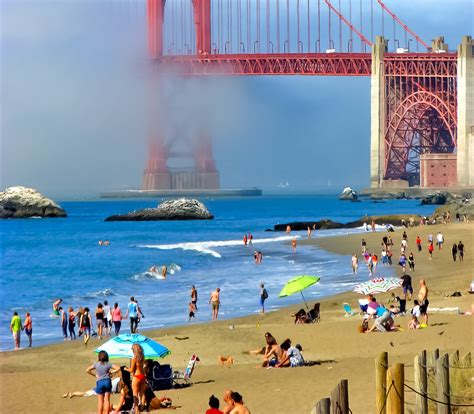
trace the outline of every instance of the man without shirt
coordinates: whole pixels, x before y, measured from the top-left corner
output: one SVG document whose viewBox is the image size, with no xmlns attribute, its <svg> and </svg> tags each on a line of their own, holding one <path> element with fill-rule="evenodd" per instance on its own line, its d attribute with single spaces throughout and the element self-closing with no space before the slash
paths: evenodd
<svg viewBox="0 0 474 414">
<path fill-rule="evenodd" d="M 418 299 L 420 306 L 420 313 L 424 318 L 424 322 L 427 326 L 428 322 L 428 315 L 427 311 L 429 303 L 428 296 L 428 289 L 424 280 L 422 278 L 419 283 L 420 286 L 418 295 Z"/>
<path fill-rule="evenodd" d="M 243 402 L 242 397 L 238 392 L 232 392 L 231 395 L 231 399 L 234 405 L 234 407 L 230 412 L 230 414 L 250 414 L 250 413 L 249 409 L 245 406 Z"/>
<path fill-rule="evenodd" d="M 212 320 L 217 320 L 218 318 L 219 309 L 220 305 L 220 288 L 216 288 L 216 290 L 212 292 L 209 301 L 212 307 Z"/>
</svg>

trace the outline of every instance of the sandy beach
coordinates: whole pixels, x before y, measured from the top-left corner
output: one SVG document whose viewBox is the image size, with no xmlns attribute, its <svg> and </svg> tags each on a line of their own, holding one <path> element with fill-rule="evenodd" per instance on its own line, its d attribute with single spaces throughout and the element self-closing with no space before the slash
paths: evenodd
<svg viewBox="0 0 474 414">
<path fill-rule="evenodd" d="M 347 302 L 357 311 L 357 300 L 362 296 L 348 292 L 321 300 L 321 323 L 295 326 L 290 315 L 301 306 L 295 306 L 266 314 L 204 324 L 192 324 L 166 329 L 147 331 L 147 335 L 171 349 L 173 353 L 164 360 L 176 369 L 184 369 L 191 354 L 197 354 L 200 360 L 193 375 L 194 386 L 157 393 L 171 397 L 175 405 L 181 406 L 179 413 L 205 413 L 209 395 L 214 394 L 220 398 L 227 387 L 240 392 L 252 413 L 308 414 L 319 399 L 326 397 L 341 379 L 348 378 L 350 407 L 354 413 L 375 413 L 374 358 L 379 352 L 388 351 L 390 363 L 396 362 L 413 363 L 413 357 L 421 350 L 439 348 L 443 353 L 459 350 L 462 354 L 473 349 L 473 317 L 450 313 L 434 313 L 430 315 L 430 327 L 412 332 L 407 329 L 408 316 L 395 319 L 405 329 L 400 332 L 361 334 L 357 332 L 362 316 L 344 317 L 342 303 Z M 96 408 L 96 397 L 68 399 L 60 398 L 67 391 L 84 391 L 94 387 L 94 379 L 86 374 L 85 368 L 96 360 L 92 352 L 100 342 L 93 338 L 86 349 L 80 340 L 1 354 L 1 390 L 0 413 L 79 413 L 94 412 Z M 462 311 L 471 310 L 473 297 L 466 292 L 473 277 L 474 236 L 474 224 L 454 224 L 408 228 L 408 252 L 413 251 L 416 256 L 416 271 L 412 274 L 414 289 L 417 294 L 419 278 L 425 279 L 430 290 L 430 307 L 459 307 Z M 305 359 L 322 363 L 309 367 L 285 369 L 256 369 L 261 359 L 247 353 L 264 345 L 264 334 L 268 330 L 281 342 L 288 337 L 303 346 Z M 299 245 L 308 244 L 336 253 L 349 266 L 352 253 L 360 254 L 360 241 L 362 237 L 366 239 L 369 251 L 374 250 L 379 254 L 382 233 L 359 234 L 298 241 Z M 429 232 L 435 235 L 442 230 L 446 242 L 443 251 L 435 250 L 433 260 L 429 261 L 426 242 Z M 452 263 L 451 246 L 460 239 L 466 247 L 464 263 Z M 402 273 L 397 264 L 402 230 L 397 230 L 392 236 L 394 243 L 394 262 L 398 276 Z M 229 367 L 220 366 L 217 359 L 221 355 L 233 355 L 236 364 Z M 360 263 L 359 274 L 353 277 L 357 282 L 369 279 L 367 269 Z M 415 238 L 418 234 L 423 239 L 423 251 L 419 256 L 415 251 Z M 210 312 L 206 303 L 200 303 L 200 312 Z M 462 292 L 462 297 L 444 297 L 456 291 Z M 412 368 L 407 367 L 406 377 L 412 379 Z M 383 302 L 391 294 L 382 294 L 377 297 Z M 414 402 L 413 394 L 406 394 L 407 402 Z M 378 274 L 383 276 L 383 269 L 380 265 Z"/>
</svg>

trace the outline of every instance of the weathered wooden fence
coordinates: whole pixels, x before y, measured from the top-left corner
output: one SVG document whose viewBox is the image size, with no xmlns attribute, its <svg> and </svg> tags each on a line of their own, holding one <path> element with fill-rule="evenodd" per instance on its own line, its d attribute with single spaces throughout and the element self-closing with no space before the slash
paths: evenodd
<svg viewBox="0 0 474 414">
<path fill-rule="evenodd" d="M 461 413 L 474 412 L 474 397 L 467 395 L 456 395 L 456 392 L 469 389 L 471 378 L 474 371 L 471 361 L 471 353 L 467 354 L 461 359 L 457 350 L 451 357 L 446 353 L 441 355 L 437 349 L 429 353 L 424 350 L 414 357 L 414 386 L 408 385 L 405 376 L 405 368 L 404 364 L 397 363 L 390 366 L 388 362 L 388 352 L 383 352 L 375 359 L 375 373 L 376 393 L 375 398 L 376 414 L 405 414 L 405 391 L 413 392 L 415 396 L 414 408 L 409 410 L 417 414 L 427 414 L 431 413 L 444 414 Z M 455 384 L 450 386 L 451 378 Z"/>
<path fill-rule="evenodd" d="M 347 379 L 344 379 L 333 389 L 329 398 L 324 398 L 318 401 L 313 409 L 312 408 L 311 414 L 348 414 L 351 412 L 349 406 L 348 381 Z"/>
</svg>

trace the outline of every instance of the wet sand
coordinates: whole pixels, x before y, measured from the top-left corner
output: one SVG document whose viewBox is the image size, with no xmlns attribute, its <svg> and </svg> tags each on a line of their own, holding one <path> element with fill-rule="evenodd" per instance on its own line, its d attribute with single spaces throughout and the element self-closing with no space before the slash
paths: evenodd
<svg viewBox="0 0 474 414">
<path fill-rule="evenodd" d="M 342 302 L 348 302 L 357 312 L 357 294 L 348 292 L 321 300 L 321 323 L 307 325 L 294 325 L 290 315 L 301 306 L 294 306 L 264 315 L 257 315 L 205 324 L 191 324 L 174 328 L 147 331 L 146 334 L 171 349 L 172 353 L 164 362 L 172 364 L 174 369 L 184 369 L 191 354 L 197 354 L 201 360 L 195 369 L 192 387 L 156 393 L 171 397 L 175 405 L 180 405 L 179 413 L 204 413 L 211 393 L 221 398 L 226 387 L 239 391 L 252 413 L 308 414 L 319 399 L 327 396 L 340 379 L 348 378 L 350 406 L 354 413 L 373 413 L 375 404 L 374 379 L 374 358 L 379 352 L 388 351 L 390 363 L 401 362 L 412 365 L 414 355 L 422 350 L 438 348 L 443 352 L 460 350 L 462 354 L 473 349 L 473 317 L 459 315 L 455 313 L 438 313 L 430 315 L 430 326 L 426 329 L 411 332 L 407 328 L 409 317 L 396 318 L 396 322 L 404 328 L 404 332 L 358 334 L 361 316 L 344 317 Z M 94 379 L 85 373 L 86 367 L 96 360 L 91 352 L 100 342 L 93 338 L 87 349 L 77 341 L 0 354 L 0 382 L 1 390 L 0 413 L 77 413 L 94 412 L 96 408 L 96 397 L 68 399 L 60 398 L 67 391 L 84 391 L 94 387 Z M 413 250 L 416 256 L 416 270 L 413 276 L 416 295 L 419 279 L 424 278 L 430 290 L 430 307 L 458 307 L 462 310 L 470 310 L 473 297 L 466 293 L 473 275 L 474 237 L 474 224 L 449 224 L 408 229 L 408 253 Z M 287 337 L 302 345 L 306 360 L 322 361 L 320 365 L 288 369 L 255 369 L 261 360 L 246 351 L 263 347 L 265 331 L 270 331 L 280 343 Z M 365 236 L 369 250 L 373 248 L 380 254 L 381 233 L 358 234 L 298 241 L 299 245 L 308 244 L 336 253 L 350 267 L 351 253 L 360 253 L 360 239 Z M 428 260 L 426 241 L 429 233 L 437 234 L 439 229 L 443 232 L 446 242 L 443 251 L 435 250 L 433 261 Z M 462 241 L 467 246 L 464 263 L 453 263 L 451 257 L 451 243 Z M 233 355 L 236 364 L 229 367 L 220 366 L 217 359 L 221 355 Z M 397 261 L 402 231 L 393 232 L 395 267 Z M 424 242 L 422 255 L 416 255 L 414 239 L 419 234 Z M 361 282 L 368 279 L 368 272 L 360 260 L 360 272 L 354 279 Z M 201 312 L 210 312 L 208 304 L 198 303 Z M 406 378 L 413 380 L 412 368 L 406 367 Z M 455 291 L 461 291 L 462 297 L 444 297 Z M 391 294 L 382 294 L 377 299 L 384 301 Z M 413 395 L 406 394 L 407 402 L 413 401 Z M 378 274 L 384 275 L 380 266 Z M 113 396 L 115 403 L 119 397 Z"/>
</svg>

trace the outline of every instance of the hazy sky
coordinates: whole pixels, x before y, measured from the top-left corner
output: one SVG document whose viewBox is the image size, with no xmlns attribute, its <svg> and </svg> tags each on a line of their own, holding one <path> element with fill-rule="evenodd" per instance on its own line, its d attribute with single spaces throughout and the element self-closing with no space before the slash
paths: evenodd
<svg viewBox="0 0 474 414">
<path fill-rule="evenodd" d="M 279 182 L 288 180 L 292 188 L 310 190 L 327 185 L 328 179 L 338 188 L 349 184 L 361 188 L 369 183 L 370 78 L 292 77 L 243 77 L 211 79 L 160 81 L 147 59 L 144 27 L 139 0 L 121 0 L 95 1 L 67 0 L 46 1 L 0 0 L 1 4 L 1 178 L 1 186 L 19 185 L 32 186 L 51 195 L 68 195 L 122 188 L 139 187 L 146 160 L 150 113 L 158 124 L 160 117 L 149 105 L 157 95 L 166 101 L 166 122 L 175 135 L 187 128 L 204 112 L 208 114 L 213 135 L 215 156 L 223 187 L 258 186 L 274 190 Z M 455 49 L 463 34 L 473 34 L 473 8 L 471 0 L 386 0 L 386 4 L 427 42 L 437 35 L 444 35 L 451 49 Z"/>
</svg>

